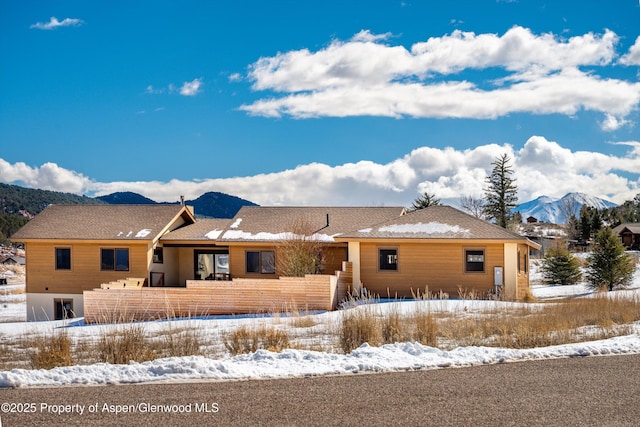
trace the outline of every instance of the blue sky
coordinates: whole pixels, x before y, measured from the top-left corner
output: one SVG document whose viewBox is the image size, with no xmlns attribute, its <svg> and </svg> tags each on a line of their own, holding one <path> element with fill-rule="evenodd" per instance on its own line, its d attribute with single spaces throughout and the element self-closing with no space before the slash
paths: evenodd
<svg viewBox="0 0 640 427">
<path fill-rule="evenodd" d="M 581 191 L 620 203 L 640 193 L 640 80 L 640 3 L 636 0 L 590 1 L 269 1 L 0 1 L 0 182 L 92 195 L 132 190 L 159 201 L 195 197 L 207 191 L 223 191 L 266 205 L 407 205 L 424 190 L 450 202 L 462 196 L 480 197 L 492 160 L 505 151 L 513 158 L 521 202 L 543 195 L 559 197 L 570 191 Z"/>
</svg>

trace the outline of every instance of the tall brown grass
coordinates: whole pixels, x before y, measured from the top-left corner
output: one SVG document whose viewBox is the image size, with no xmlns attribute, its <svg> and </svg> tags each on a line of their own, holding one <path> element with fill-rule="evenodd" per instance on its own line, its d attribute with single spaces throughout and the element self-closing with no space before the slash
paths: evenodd
<svg viewBox="0 0 640 427">
<path fill-rule="evenodd" d="M 49 334 L 39 335 L 31 342 L 32 348 L 30 356 L 30 363 L 32 368 L 37 369 L 51 369 L 56 367 L 69 366 L 74 364 L 73 358 L 71 352 L 72 343 L 66 330 L 62 329 Z"/>
<path fill-rule="evenodd" d="M 271 351 L 278 352 L 290 347 L 289 336 L 285 331 L 269 327 L 262 326 L 255 328 L 251 328 L 246 326 L 242 326 L 229 334 L 224 340 L 224 345 L 231 355 L 235 355 L 254 352 L 259 349 L 263 349 Z"/>
</svg>

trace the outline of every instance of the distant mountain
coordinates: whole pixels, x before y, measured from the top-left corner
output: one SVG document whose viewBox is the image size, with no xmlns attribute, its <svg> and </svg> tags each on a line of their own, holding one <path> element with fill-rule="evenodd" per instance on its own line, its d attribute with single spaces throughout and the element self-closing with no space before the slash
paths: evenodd
<svg viewBox="0 0 640 427">
<path fill-rule="evenodd" d="M 94 198 L 67 193 L 27 188 L 20 186 L 0 183 L 0 244 L 4 241 L 31 218 L 39 213 L 51 204 L 155 204 L 156 202 L 139 194 L 131 192 L 119 192 Z M 257 204 L 241 198 L 217 192 L 208 192 L 194 200 L 184 201 L 188 205 L 194 206 L 196 216 L 201 217 L 232 218 L 243 205 L 253 206 Z"/>
<path fill-rule="evenodd" d="M 158 203 L 153 200 L 136 193 L 130 192 L 118 192 L 107 195 L 95 197 L 98 199 L 106 203 L 111 204 L 154 204 Z"/>
<path fill-rule="evenodd" d="M 520 212 L 524 220 L 530 216 L 535 217 L 538 221 L 556 224 L 565 224 L 567 219 L 566 214 L 568 210 L 573 211 L 577 218 L 583 205 L 589 206 L 599 209 L 604 209 L 618 206 L 614 203 L 600 198 L 577 192 L 567 194 L 559 199 L 546 196 L 541 196 L 536 199 L 519 205 L 513 211 Z"/>
<path fill-rule="evenodd" d="M 217 218 L 233 218 L 238 211 L 243 206 L 258 206 L 255 203 L 238 197 L 218 192 L 208 192 L 193 200 L 188 200 L 184 203 L 194 207 L 196 216 L 201 216 Z"/>
<path fill-rule="evenodd" d="M 193 206 L 196 216 L 201 217 L 224 218 L 232 218 L 242 206 L 256 206 L 256 204 L 250 201 L 234 196 L 218 192 L 208 192 L 193 200 L 184 200 L 186 205 Z M 154 204 L 158 203 L 137 193 L 129 192 L 120 192 L 98 197 L 96 198 L 111 204 Z M 164 202 L 163 204 L 172 204 Z"/>
</svg>

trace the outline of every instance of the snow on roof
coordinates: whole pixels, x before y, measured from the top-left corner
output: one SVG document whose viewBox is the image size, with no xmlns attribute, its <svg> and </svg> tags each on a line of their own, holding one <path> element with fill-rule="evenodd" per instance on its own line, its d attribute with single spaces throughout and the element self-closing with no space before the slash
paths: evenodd
<svg viewBox="0 0 640 427">
<path fill-rule="evenodd" d="M 447 235 L 469 235 L 470 231 L 457 225 L 453 225 L 437 222 L 422 223 L 418 222 L 419 223 L 394 224 L 381 227 L 377 231 L 383 232 L 387 232 L 403 234 L 417 234 L 415 233 L 432 235 L 436 234 Z"/>
<path fill-rule="evenodd" d="M 215 229 L 206 233 L 205 236 L 207 238 L 213 240 L 217 239 L 223 231 L 224 230 Z"/>
<path fill-rule="evenodd" d="M 289 232 L 273 233 L 265 232 L 253 233 L 245 232 L 241 230 L 227 230 L 223 235 L 221 239 L 224 240 L 240 240 L 263 241 L 275 241 L 292 240 L 303 239 L 303 238 L 311 240 L 327 242 L 334 242 L 333 236 L 325 235 L 327 234 L 316 233 L 310 236 L 303 236 Z"/>
<path fill-rule="evenodd" d="M 235 229 L 239 227 L 240 223 L 242 222 L 242 218 L 237 218 L 234 222 L 234 223 L 230 225 L 230 229 L 231 228 Z"/>
</svg>

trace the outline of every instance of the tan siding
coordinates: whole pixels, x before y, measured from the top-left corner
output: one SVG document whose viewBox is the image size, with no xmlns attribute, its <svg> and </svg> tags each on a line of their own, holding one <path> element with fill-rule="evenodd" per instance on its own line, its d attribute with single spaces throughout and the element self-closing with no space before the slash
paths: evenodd
<svg viewBox="0 0 640 427">
<path fill-rule="evenodd" d="M 493 285 L 493 266 L 503 266 L 503 244 L 465 245 L 459 243 L 447 244 L 425 244 L 407 243 L 389 244 L 361 243 L 361 281 L 366 289 L 382 297 L 409 297 L 417 290 L 424 292 L 426 286 L 430 292 L 442 291 L 457 297 L 459 285 L 462 289 L 474 289 L 482 292 L 489 291 Z M 485 249 L 485 273 L 464 273 L 464 249 Z M 378 271 L 378 248 L 398 248 L 398 271 Z"/>
<path fill-rule="evenodd" d="M 518 249 L 520 256 L 520 264 L 521 268 L 518 274 L 517 283 L 516 300 L 522 300 L 528 294 L 530 283 L 529 279 L 530 277 L 530 264 L 528 264 L 530 258 L 528 255 L 529 247 L 526 245 L 518 245 Z"/>
<path fill-rule="evenodd" d="M 27 256 L 26 273 L 27 293 L 45 293 L 50 292 L 70 294 L 81 294 L 83 290 L 89 290 L 100 286 L 100 284 L 128 277 L 148 277 L 148 243 L 128 244 L 123 242 L 116 244 L 82 243 L 61 242 L 57 243 L 44 243 L 28 242 L 25 247 Z M 100 271 L 100 252 L 100 248 L 129 248 L 129 271 Z M 66 247 L 71 248 L 71 270 L 55 270 L 55 247 Z"/>
</svg>

